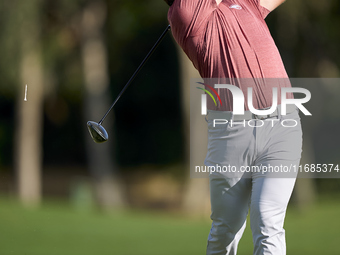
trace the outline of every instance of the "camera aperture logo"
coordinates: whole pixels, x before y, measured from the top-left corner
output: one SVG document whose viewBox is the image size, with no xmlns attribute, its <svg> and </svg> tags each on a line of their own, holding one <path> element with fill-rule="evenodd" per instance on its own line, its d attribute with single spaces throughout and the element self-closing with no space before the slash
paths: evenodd
<svg viewBox="0 0 340 255">
<path fill-rule="evenodd" d="M 222 102 L 220 97 L 217 92 L 214 88 L 207 84 L 205 84 L 201 82 L 196 82 L 199 84 L 201 84 L 209 88 L 217 97 L 219 101 L 221 106 L 222 106 Z M 215 99 L 211 93 L 207 90 L 200 87 L 197 87 L 197 88 L 202 90 L 204 91 L 211 97 L 215 104 L 216 107 L 217 105 L 216 101 Z M 207 114 L 203 114 L 201 115 L 205 115 Z"/>
<path fill-rule="evenodd" d="M 199 84 L 203 85 L 214 93 L 219 101 L 220 105 L 223 106 L 222 101 L 218 93 L 215 89 L 228 89 L 231 93 L 233 100 L 233 110 L 231 113 L 231 119 L 213 119 L 214 126 L 224 124 L 229 124 L 233 125 L 233 122 L 238 122 L 242 121 L 244 126 L 246 126 L 246 120 L 249 126 L 254 127 L 261 127 L 264 125 L 264 121 L 271 121 L 273 128 L 274 122 L 280 120 L 273 118 L 279 115 L 286 115 L 295 110 L 298 109 L 307 116 L 313 115 L 307 110 L 303 104 L 311 100 L 311 95 L 310 91 L 304 88 L 290 87 L 281 87 L 281 104 L 278 106 L 278 88 L 274 87 L 272 89 L 272 106 L 264 109 L 256 109 L 253 105 L 253 87 L 247 87 L 247 104 L 249 111 L 244 111 L 245 101 L 245 97 L 241 89 L 234 85 L 226 84 L 215 84 L 214 88 L 208 84 L 197 82 Z M 201 95 L 201 115 L 207 115 L 207 94 L 211 97 L 214 102 L 215 106 L 217 106 L 216 100 L 211 92 L 204 88 L 196 87 L 206 93 Z M 287 98 L 287 93 L 299 93 L 304 95 L 304 98 Z M 298 123 L 294 120 L 290 120 L 297 124 L 292 126 L 281 123 L 283 127 L 295 127 Z M 255 121 L 260 122 L 257 126 L 253 124 Z M 281 122 L 286 122 L 289 120 L 285 119 Z"/>
</svg>

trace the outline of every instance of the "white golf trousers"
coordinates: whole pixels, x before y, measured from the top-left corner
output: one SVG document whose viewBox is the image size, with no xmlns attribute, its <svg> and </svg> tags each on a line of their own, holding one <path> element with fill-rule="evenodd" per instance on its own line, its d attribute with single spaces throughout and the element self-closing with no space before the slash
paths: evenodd
<svg viewBox="0 0 340 255">
<path fill-rule="evenodd" d="M 213 126 L 213 120 L 208 120 L 208 150 L 205 162 L 206 166 L 229 166 L 230 171 L 210 173 L 211 212 L 212 225 L 208 239 L 207 255 L 222 255 L 237 254 L 237 247 L 245 228 L 247 215 L 250 209 L 250 224 L 253 237 L 254 250 L 253 255 L 286 255 L 285 234 L 283 226 L 287 205 L 291 196 L 297 175 L 294 166 L 298 166 L 301 157 L 302 135 L 300 120 L 297 110 L 285 116 L 272 117 L 277 121 L 263 121 L 257 120 L 250 123 L 239 123 L 233 126 L 229 124 Z M 266 167 L 267 171 L 260 172 Z M 251 166 L 254 171 L 249 171 Z M 296 127 L 287 127 L 296 125 Z"/>
</svg>

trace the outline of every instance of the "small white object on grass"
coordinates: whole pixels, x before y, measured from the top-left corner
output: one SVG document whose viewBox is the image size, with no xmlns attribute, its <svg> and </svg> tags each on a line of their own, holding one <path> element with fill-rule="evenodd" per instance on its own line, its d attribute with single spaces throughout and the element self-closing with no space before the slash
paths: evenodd
<svg viewBox="0 0 340 255">
<path fill-rule="evenodd" d="M 27 85 L 26 83 L 25 90 L 25 96 L 24 101 L 27 101 Z"/>
</svg>

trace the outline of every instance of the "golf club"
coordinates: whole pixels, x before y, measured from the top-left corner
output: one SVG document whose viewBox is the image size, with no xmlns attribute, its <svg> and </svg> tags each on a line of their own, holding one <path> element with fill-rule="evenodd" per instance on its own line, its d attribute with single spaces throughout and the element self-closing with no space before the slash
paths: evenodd
<svg viewBox="0 0 340 255">
<path fill-rule="evenodd" d="M 88 121 L 87 124 L 88 129 L 91 136 L 95 143 L 102 143 L 107 141 L 108 139 L 108 134 L 104 127 L 103 128 L 102 123 L 119 99 L 136 76 L 159 44 L 164 37 L 170 29 L 170 25 L 169 24 L 156 42 L 147 55 L 141 63 L 137 69 L 128 81 L 127 83 L 117 97 L 109 109 L 105 114 L 101 120 L 97 123 L 93 121 Z"/>
</svg>

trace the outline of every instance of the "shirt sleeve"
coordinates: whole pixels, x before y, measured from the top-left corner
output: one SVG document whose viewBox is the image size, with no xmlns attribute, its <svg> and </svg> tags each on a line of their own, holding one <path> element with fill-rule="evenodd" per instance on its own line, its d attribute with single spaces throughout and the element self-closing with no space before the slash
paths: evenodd
<svg viewBox="0 0 340 255">
<path fill-rule="evenodd" d="M 204 21 L 214 10 L 216 6 L 216 0 L 175 0 L 172 6 L 169 8 L 168 17 L 169 22 L 172 28 L 172 32 L 186 37 L 191 36 L 196 36 L 198 31 L 200 27 L 204 22 Z"/>
<path fill-rule="evenodd" d="M 270 12 L 271 11 L 265 8 L 266 7 L 261 6 L 260 1 L 261 0 L 247 0 L 245 1 L 249 1 L 260 13 L 263 19 L 265 19 Z"/>
</svg>

